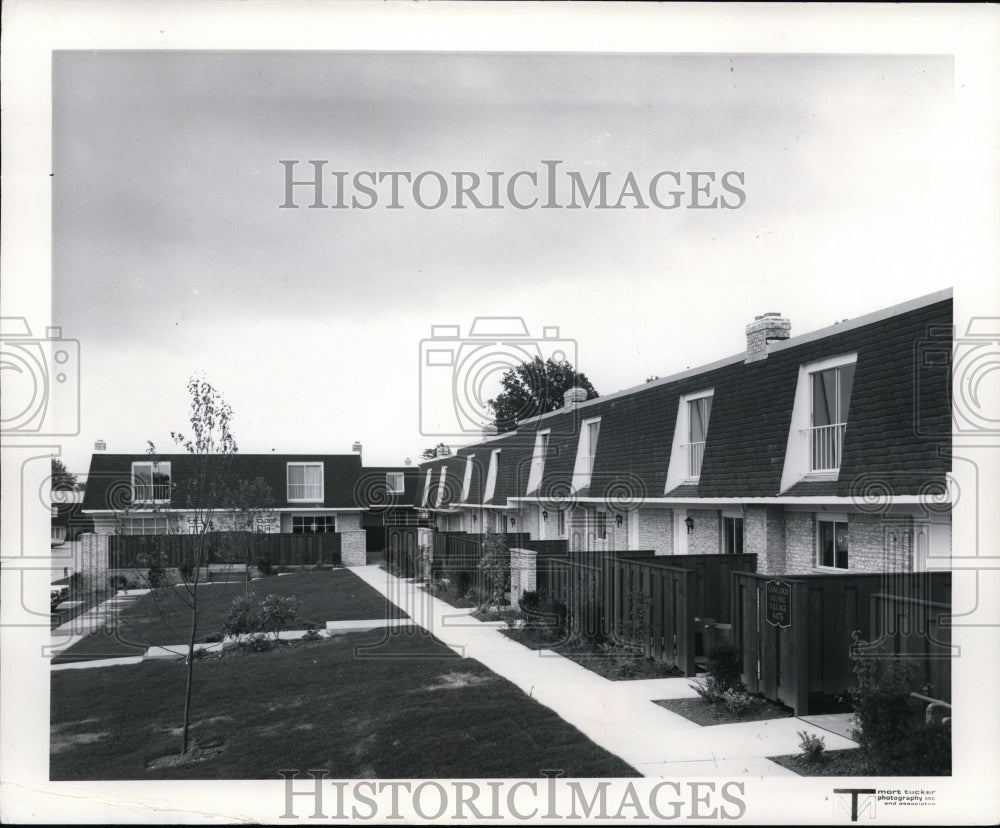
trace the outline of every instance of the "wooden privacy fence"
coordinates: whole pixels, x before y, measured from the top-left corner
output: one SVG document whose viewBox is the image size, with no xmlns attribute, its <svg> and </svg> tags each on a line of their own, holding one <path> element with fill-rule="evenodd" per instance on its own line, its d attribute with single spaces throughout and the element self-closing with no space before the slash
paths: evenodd
<svg viewBox="0 0 1000 828">
<path fill-rule="evenodd" d="M 386 558 L 389 569 L 405 577 L 416 577 L 420 572 L 420 553 L 418 541 L 418 527 L 406 527 L 386 526 Z"/>
<path fill-rule="evenodd" d="M 855 684 L 851 654 L 853 630 L 857 630 L 865 641 L 872 642 L 869 657 L 885 657 L 897 652 L 909 656 L 937 684 L 937 692 L 950 694 L 950 641 L 940 615 L 951 607 L 951 573 L 831 574 L 792 576 L 768 576 L 737 572 L 733 577 L 733 641 L 743 652 L 742 679 L 748 690 L 791 706 L 797 715 L 807 714 L 827 697 L 845 693 Z"/>
<path fill-rule="evenodd" d="M 540 592 L 566 605 L 570 633 L 638 647 L 649 657 L 675 665 L 689 676 L 695 674 L 699 625 L 695 619 L 708 617 L 725 622 L 730 618 L 731 595 L 728 585 L 732 572 L 756 570 L 756 555 L 715 555 L 657 556 L 651 551 L 604 552 L 600 551 L 576 551 L 564 556 L 538 554 L 536 578 Z"/>
<path fill-rule="evenodd" d="M 488 591 L 483 571 L 479 567 L 485 535 L 460 532 L 439 532 L 434 535 L 431 569 L 433 577 L 445 577 L 455 584 L 460 593 L 471 591 L 483 596 Z M 508 549 L 529 543 L 529 533 L 509 533 L 499 536 Z M 510 588 L 508 575 L 507 591 Z"/>
<path fill-rule="evenodd" d="M 336 533 L 304 534 L 269 533 L 210 532 L 205 535 L 204 558 L 200 564 L 207 565 L 256 563 L 265 558 L 274 566 L 289 565 L 341 564 L 341 536 Z M 155 562 L 166 568 L 194 564 L 200 540 L 198 535 L 169 534 L 161 535 L 108 536 L 108 569 L 144 568 Z"/>
</svg>

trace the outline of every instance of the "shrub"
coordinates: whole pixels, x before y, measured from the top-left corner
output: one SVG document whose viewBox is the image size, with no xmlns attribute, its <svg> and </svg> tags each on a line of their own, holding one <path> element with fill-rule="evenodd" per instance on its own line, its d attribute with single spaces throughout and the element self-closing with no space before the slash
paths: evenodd
<svg viewBox="0 0 1000 828">
<path fill-rule="evenodd" d="M 460 598 L 468 594 L 471 587 L 471 576 L 469 572 L 464 570 L 457 570 L 452 581 L 454 587 L 456 596 Z"/>
<path fill-rule="evenodd" d="M 800 746 L 803 757 L 807 763 L 813 764 L 821 762 L 825 760 L 825 738 L 805 731 L 798 731 L 797 734 L 800 738 Z"/>
<path fill-rule="evenodd" d="M 158 562 L 154 562 L 148 569 L 147 580 L 151 588 L 161 588 L 169 585 L 166 572 L 162 565 Z"/>
<path fill-rule="evenodd" d="M 262 557 L 256 561 L 256 567 L 262 576 L 269 576 L 274 575 L 275 571 L 270 560 L 266 557 Z"/>
<path fill-rule="evenodd" d="M 303 636 L 301 640 L 306 641 L 312 642 L 321 640 L 323 636 L 321 634 L 319 630 L 315 628 L 309 628 Z"/>
<path fill-rule="evenodd" d="M 265 634 L 257 632 L 249 636 L 243 641 L 239 642 L 239 646 L 253 652 L 265 652 L 272 648 L 274 641 Z"/>
<path fill-rule="evenodd" d="M 747 712 L 753 704 L 754 698 L 749 694 L 744 691 L 735 689 L 727 689 L 721 693 L 721 701 L 730 715 L 738 717 Z"/>
<path fill-rule="evenodd" d="M 909 694 L 916 686 L 913 664 L 898 657 L 885 657 L 862 653 L 867 643 L 855 632 L 852 654 L 857 685 L 850 691 L 855 710 L 855 726 L 852 735 L 859 745 L 873 774 L 890 775 L 948 775 L 951 767 L 951 729 L 949 724 L 924 722 L 914 711 Z"/>
<path fill-rule="evenodd" d="M 721 692 L 741 689 L 741 678 L 742 656 L 740 648 L 731 644 L 718 644 L 709 651 L 708 658 L 708 672 Z"/>
<path fill-rule="evenodd" d="M 193 566 L 191 562 L 184 562 L 178 566 L 178 571 L 181 577 L 186 581 L 191 580 L 193 573 Z"/>
<path fill-rule="evenodd" d="M 541 602 L 541 597 L 537 591 L 529 591 L 525 590 L 519 599 L 518 604 L 522 612 L 527 613 L 533 613 L 537 611 Z"/>
<path fill-rule="evenodd" d="M 503 603 L 510 575 L 510 554 L 507 546 L 503 538 L 489 531 L 483 540 L 481 550 L 481 556 L 477 566 L 483 577 L 484 593 L 480 598 L 484 604 L 498 606 Z"/>
<path fill-rule="evenodd" d="M 271 633 L 276 640 L 280 632 L 286 629 L 289 623 L 296 617 L 300 605 L 296 598 L 270 594 L 260 603 L 259 612 L 258 629 L 266 633 Z"/>
<path fill-rule="evenodd" d="M 233 600 L 223 620 L 223 632 L 239 641 L 244 637 L 260 631 L 259 615 L 256 603 L 256 596 L 252 591 L 238 596 Z"/>
</svg>

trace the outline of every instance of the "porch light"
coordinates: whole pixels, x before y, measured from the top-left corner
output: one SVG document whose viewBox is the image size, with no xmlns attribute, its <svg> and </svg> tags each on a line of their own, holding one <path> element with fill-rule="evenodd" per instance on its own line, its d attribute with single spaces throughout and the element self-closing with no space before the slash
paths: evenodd
<svg viewBox="0 0 1000 828">
<path fill-rule="evenodd" d="M 686 526 L 688 535 L 693 532 L 694 522 L 691 516 L 686 517 L 684 522 Z"/>
<path fill-rule="evenodd" d="M 473 513 L 472 516 L 472 522 L 475 523 L 477 522 L 478 518 L 476 513 Z"/>
<path fill-rule="evenodd" d="M 549 514 L 547 511 L 548 510 L 544 510 L 543 509 L 542 514 L 543 521 L 547 521 Z"/>
<path fill-rule="evenodd" d="M 516 523 L 515 517 L 511 516 L 510 519 L 510 523 L 511 527 L 514 527 Z"/>
</svg>

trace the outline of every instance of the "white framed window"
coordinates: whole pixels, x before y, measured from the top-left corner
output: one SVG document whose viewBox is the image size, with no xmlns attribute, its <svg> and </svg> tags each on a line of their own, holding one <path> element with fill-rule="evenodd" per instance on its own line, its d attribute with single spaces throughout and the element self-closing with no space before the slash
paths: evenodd
<svg viewBox="0 0 1000 828">
<path fill-rule="evenodd" d="M 53 505 L 49 508 L 51 509 L 50 513 L 51 517 L 58 517 L 59 514 L 58 507 L 59 506 Z"/>
<path fill-rule="evenodd" d="M 475 455 L 470 453 L 466 458 L 461 496 L 461 502 L 465 503 L 468 499 L 471 487 L 471 480 L 472 476 L 474 459 Z"/>
<path fill-rule="evenodd" d="M 324 495 L 323 462 L 289 462 L 286 467 L 287 481 L 287 501 L 292 502 L 323 502 Z"/>
<path fill-rule="evenodd" d="M 558 509 L 555 511 L 556 521 L 556 533 L 557 537 L 562 538 L 566 536 L 566 511 L 562 509 Z"/>
<path fill-rule="evenodd" d="M 590 486 L 597 448 L 601 421 L 599 417 L 583 421 L 581 425 L 576 462 L 574 467 L 573 478 L 573 491 L 578 492 Z"/>
<path fill-rule="evenodd" d="M 441 506 L 444 501 L 446 493 L 446 482 L 447 468 L 442 465 L 439 476 L 437 491 L 436 502 L 437 506 Z"/>
<path fill-rule="evenodd" d="M 846 428 L 851 392 L 855 370 L 855 363 L 846 364 L 812 372 L 810 376 L 810 394 L 811 410 L 809 434 L 810 456 L 810 470 L 816 472 L 839 470 L 841 462 L 843 439 Z"/>
<path fill-rule="evenodd" d="M 160 462 L 144 461 L 132 463 L 132 503 L 164 503 L 170 501 L 171 485 L 171 462 Z"/>
<path fill-rule="evenodd" d="M 487 503 L 494 497 L 498 468 L 498 460 L 501 449 L 493 449 L 490 457 L 490 461 L 483 496 L 483 502 Z"/>
<path fill-rule="evenodd" d="M 336 520 L 334 515 L 292 515 L 292 534 L 336 533 Z"/>
<path fill-rule="evenodd" d="M 65 542 L 67 534 L 67 527 L 63 526 L 51 526 L 51 544 L 60 544 Z"/>
<path fill-rule="evenodd" d="M 428 468 L 426 472 L 424 489 L 421 504 L 424 508 L 428 506 L 429 499 L 432 482 L 433 469 Z"/>
<path fill-rule="evenodd" d="M 744 549 L 744 520 L 742 516 L 729 516 L 723 513 L 722 522 L 722 545 L 721 552 L 724 554 L 742 554 Z"/>
<path fill-rule="evenodd" d="M 686 450 L 687 456 L 687 478 L 695 481 L 699 478 L 707 437 L 713 394 L 707 394 L 686 401 L 688 421 Z"/>
<path fill-rule="evenodd" d="M 699 478 L 707 439 L 714 389 L 704 389 L 699 391 L 683 395 L 679 399 L 664 494 L 687 482 L 696 482 Z"/>
<path fill-rule="evenodd" d="M 550 429 L 546 429 L 536 433 L 534 448 L 526 492 L 526 495 L 530 495 L 538 489 L 541 484 L 544 473 L 544 467 L 548 449 Z"/>
<path fill-rule="evenodd" d="M 494 514 L 494 530 L 497 534 L 506 535 L 507 518 L 506 514 L 501 511 L 496 511 Z"/>
<path fill-rule="evenodd" d="M 816 567 L 842 570 L 847 570 L 849 566 L 849 541 L 848 524 L 846 515 L 817 514 L 816 531 Z"/>
<path fill-rule="evenodd" d="M 856 352 L 834 356 L 799 366 L 794 401 L 779 492 L 784 492 L 803 479 L 834 480 L 838 477 L 841 462 L 857 356 Z"/>
<path fill-rule="evenodd" d="M 599 510 L 595 510 L 594 515 L 594 530 L 596 538 L 602 540 L 607 539 L 607 513 Z"/>
<path fill-rule="evenodd" d="M 160 535 L 167 534 L 169 529 L 167 517 L 130 517 L 122 519 L 118 528 L 119 534 L 126 535 Z"/>
<path fill-rule="evenodd" d="M 388 472 L 386 475 L 386 481 L 388 492 L 392 494 L 399 494 L 404 492 L 404 474 L 399 472 Z"/>
</svg>

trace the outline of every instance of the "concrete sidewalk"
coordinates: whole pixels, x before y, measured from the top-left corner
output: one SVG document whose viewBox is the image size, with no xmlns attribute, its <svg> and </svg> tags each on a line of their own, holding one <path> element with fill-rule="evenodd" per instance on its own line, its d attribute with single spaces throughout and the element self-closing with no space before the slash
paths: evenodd
<svg viewBox="0 0 1000 828">
<path fill-rule="evenodd" d="M 596 743 L 620 757 L 646 777 L 715 776 L 797 776 L 765 757 L 800 753 L 798 730 L 824 737 L 828 750 L 852 748 L 858 745 L 844 736 L 848 715 L 776 719 L 757 722 L 702 727 L 654 703 L 658 699 L 695 697 L 691 677 L 612 682 L 553 652 L 531 650 L 504 636 L 496 623 L 482 623 L 470 616 L 471 610 L 457 609 L 425 592 L 415 581 L 397 578 L 377 566 L 354 567 L 351 571 L 410 615 L 414 623 L 427 630 L 460 655 L 476 659 L 581 730 Z"/>
</svg>

